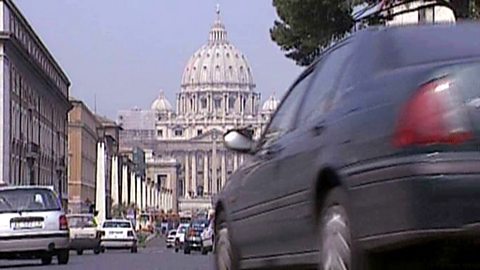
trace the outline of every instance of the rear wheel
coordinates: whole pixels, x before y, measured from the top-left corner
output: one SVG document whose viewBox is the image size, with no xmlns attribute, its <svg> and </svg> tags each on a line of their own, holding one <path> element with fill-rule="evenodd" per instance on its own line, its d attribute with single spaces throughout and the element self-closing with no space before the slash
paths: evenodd
<svg viewBox="0 0 480 270">
<path fill-rule="evenodd" d="M 201 253 L 203 255 L 207 255 L 208 253 L 208 249 L 203 247 L 202 246 Z"/>
<path fill-rule="evenodd" d="M 350 223 L 347 210 L 347 201 L 346 194 L 339 188 L 334 188 L 326 197 L 319 222 L 319 248 L 320 252 L 319 265 L 318 270 L 333 270 L 337 269 L 350 270 L 371 269 L 367 262 L 366 254 L 355 247 L 355 244 L 352 240 Z"/>
<path fill-rule="evenodd" d="M 238 263 L 235 255 L 234 248 L 230 240 L 229 231 L 223 217 L 221 212 L 218 217 L 219 224 L 217 230 L 215 234 L 216 235 L 214 244 L 215 256 L 215 260 L 216 270 L 238 270 Z"/>
<path fill-rule="evenodd" d="M 101 253 L 101 248 L 100 247 L 96 247 L 96 249 L 95 247 L 93 251 L 95 255 L 97 255 Z"/>
<path fill-rule="evenodd" d="M 187 246 L 185 247 L 184 248 L 184 254 L 190 254 L 191 252 L 190 248 Z"/>
<path fill-rule="evenodd" d="M 83 250 L 79 249 L 78 251 L 77 249 L 77 255 L 82 255 L 83 254 Z"/>
<path fill-rule="evenodd" d="M 137 246 L 135 246 L 131 248 L 131 253 L 137 253 L 138 251 L 138 250 Z"/>
<path fill-rule="evenodd" d="M 42 265 L 50 265 L 52 262 L 52 255 L 46 255 L 42 257 L 41 260 Z"/>
<path fill-rule="evenodd" d="M 175 243 L 175 252 L 179 252 L 179 248 L 180 244 L 179 240 L 176 240 Z"/>
<path fill-rule="evenodd" d="M 63 250 L 58 251 L 57 257 L 58 263 L 59 264 L 63 265 L 68 264 L 69 260 L 69 250 L 67 249 Z"/>
</svg>

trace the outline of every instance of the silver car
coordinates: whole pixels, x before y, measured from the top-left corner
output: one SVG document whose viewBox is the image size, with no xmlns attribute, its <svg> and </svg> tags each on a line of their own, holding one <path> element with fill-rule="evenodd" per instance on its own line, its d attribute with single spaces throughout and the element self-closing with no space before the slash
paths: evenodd
<svg viewBox="0 0 480 270">
<path fill-rule="evenodd" d="M 175 244 L 175 242 L 177 230 L 170 230 L 167 235 L 166 242 L 166 243 L 167 248 L 170 248 L 174 246 Z"/>
<path fill-rule="evenodd" d="M 130 249 L 132 253 L 137 253 L 137 243 L 138 239 L 133 225 L 131 221 L 126 219 L 114 219 L 110 220 L 106 220 L 102 225 L 102 232 L 101 245 L 102 249 Z"/>
<path fill-rule="evenodd" d="M 98 255 L 101 251 L 100 241 L 101 239 L 101 234 L 96 225 L 93 214 L 71 214 L 67 216 L 68 220 L 70 229 L 70 250 L 75 250 L 77 253 L 77 255 L 82 255 L 84 250 L 93 250 L 94 254 Z"/>
<path fill-rule="evenodd" d="M 60 201 L 58 197 L 52 188 L 44 187 L 0 187 L 0 258 L 5 259 L 41 259 L 42 264 L 46 265 L 51 264 L 53 256 L 56 256 L 59 264 L 67 264 L 69 260 L 69 231 L 67 219 L 62 209 Z"/>
</svg>

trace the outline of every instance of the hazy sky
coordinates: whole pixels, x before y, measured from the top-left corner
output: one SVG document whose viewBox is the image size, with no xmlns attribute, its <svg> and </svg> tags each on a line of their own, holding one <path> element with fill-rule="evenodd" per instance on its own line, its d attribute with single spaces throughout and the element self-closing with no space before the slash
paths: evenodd
<svg viewBox="0 0 480 270">
<path fill-rule="evenodd" d="M 215 18 L 215 9 L 218 2 L 221 7 L 221 15 L 228 32 L 230 41 L 246 55 L 252 68 L 254 79 L 264 100 L 274 91 L 280 96 L 299 73 L 301 69 L 290 60 L 285 58 L 279 48 L 270 40 L 269 30 L 277 16 L 270 0 L 67 0 L 15 0 L 18 6 L 72 81 L 71 95 L 84 101 L 93 109 L 96 94 L 97 112 L 116 119 L 118 110 L 138 107 L 147 108 L 158 95 L 160 88 L 164 90 L 173 107 L 175 103 L 175 94 L 179 91 L 181 78 L 184 67 L 190 56 L 208 40 L 208 32 Z"/>
</svg>

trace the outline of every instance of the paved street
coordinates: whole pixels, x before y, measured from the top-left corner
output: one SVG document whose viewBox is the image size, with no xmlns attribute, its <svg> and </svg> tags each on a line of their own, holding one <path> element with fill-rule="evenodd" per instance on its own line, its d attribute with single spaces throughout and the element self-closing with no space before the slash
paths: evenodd
<svg viewBox="0 0 480 270">
<path fill-rule="evenodd" d="M 191 255 L 185 255 L 182 253 L 176 253 L 171 249 L 167 249 L 164 244 L 163 239 L 158 238 L 151 241 L 146 249 L 140 249 L 138 254 L 132 254 L 127 251 L 109 251 L 100 255 L 95 255 L 91 252 L 86 252 L 83 256 L 78 256 L 73 251 L 71 254 L 69 265 L 61 266 L 57 265 L 55 259 L 52 265 L 48 266 L 41 266 L 39 260 L 29 261 L 0 261 L 0 269 L 45 270 L 92 270 L 96 269 L 115 270 L 163 270 L 167 269 L 176 270 L 213 270 L 212 256 L 205 256 L 195 252 Z"/>
</svg>

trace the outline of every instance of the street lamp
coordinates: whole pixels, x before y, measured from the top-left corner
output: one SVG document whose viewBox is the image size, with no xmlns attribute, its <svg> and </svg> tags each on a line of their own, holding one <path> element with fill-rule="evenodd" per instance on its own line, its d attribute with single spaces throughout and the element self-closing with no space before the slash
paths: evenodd
<svg viewBox="0 0 480 270">
<path fill-rule="evenodd" d="M 56 172 L 58 180 L 58 185 L 60 201 L 62 202 L 63 205 L 62 197 L 63 185 L 62 180 L 62 176 L 65 164 L 64 160 L 61 156 L 58 161 L 58 166 L 57 164 Z"/>
</svg>

